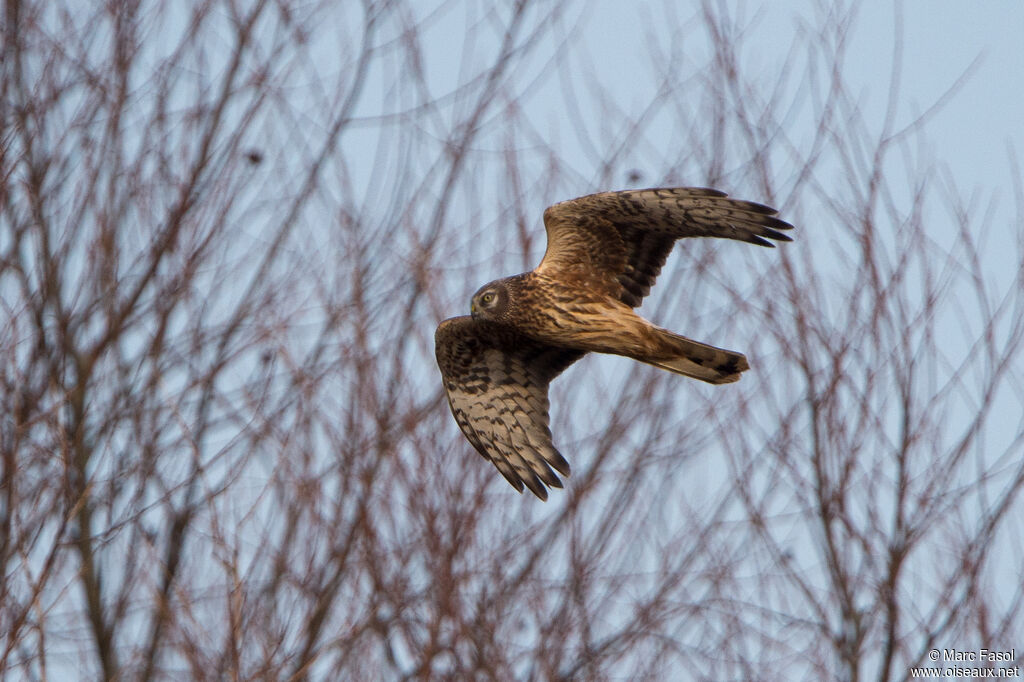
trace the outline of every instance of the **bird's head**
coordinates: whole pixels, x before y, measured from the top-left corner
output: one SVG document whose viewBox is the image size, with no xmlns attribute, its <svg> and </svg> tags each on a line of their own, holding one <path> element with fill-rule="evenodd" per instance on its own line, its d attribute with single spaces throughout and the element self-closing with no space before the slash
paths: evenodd
<svg viewBox="0 0 1024 682">
<path fill-rule="evenodd" d="M 495 281 L 484 286 L 475 293 L 471 301 L 471 314 L 474 319 L 481 320 L 501 321 L 508 311 L 509 303 L 509 288 L 501 281 Z"/>
</svg>

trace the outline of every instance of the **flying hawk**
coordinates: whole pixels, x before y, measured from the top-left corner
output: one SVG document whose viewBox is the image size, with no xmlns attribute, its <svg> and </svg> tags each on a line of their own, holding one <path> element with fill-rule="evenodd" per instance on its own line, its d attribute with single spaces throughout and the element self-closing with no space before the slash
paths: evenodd
<svg viewBox="0 0 1024 682">
<path fill-rule="evenodd" d="M 653 285 L 677 239 L 689 237 L 720 237 L 771 247 L 771 240 L 791 241 L 782 231 L 793 227 L 776 217 L 775 209 L 756 203 L 728 198 L 722 191 L 699 188 L 663 188 L 598 193 L 555 204 L 544 211 L 548 250 L 534 271 L 493 281 L 473 294 L 470 315 L 443 320 L 435 333 L 436 356 L 453 416 L 468 440 L 521 493 L 525 485 L 540 499 L 547 499 L 547 487 L 563 487 L 557 473 L 568 477 L 571 467 L 552 443 L 548 413 L 548 384 L 565 369 L 589 351 L 622 355 L 672 372 L 714 384 L 735 383 L 749 366 L 743 354 L 700 343 L 656 326 L 634 312 Z"/>
</svg>

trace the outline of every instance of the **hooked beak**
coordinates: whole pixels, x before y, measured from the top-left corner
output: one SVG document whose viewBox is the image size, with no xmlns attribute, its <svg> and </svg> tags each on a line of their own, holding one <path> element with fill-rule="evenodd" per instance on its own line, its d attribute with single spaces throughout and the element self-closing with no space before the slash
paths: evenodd
<svg viewBox="0 0 1024 682">
<path fill-rule="evenodd" d="M 471 303 L 471 315 L 475 320 L 477 317 L 477 312 L 478 314 L 477 307 L 475 301 L 474 301 L 472 302 Z"/>
</svg>

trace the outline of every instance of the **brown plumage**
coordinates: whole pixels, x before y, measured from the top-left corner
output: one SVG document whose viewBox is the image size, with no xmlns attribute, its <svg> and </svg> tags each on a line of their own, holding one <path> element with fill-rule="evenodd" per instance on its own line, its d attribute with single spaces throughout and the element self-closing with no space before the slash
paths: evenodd
<svg viewBox="0 0 1024 682">
<path fill-rule="evenodd" d="M 687 237 L 721 237 L 772 247 L 770 240 L 790 241 L 782 231 L 793 226 L 775 217 L 776 210 L 760 204 L 732 199 L 718 190 L 695 188 L 666 188 L 593 194 L 553 205 L 543 213 L 548 243 L 544 258 L 535 270 L 486 284 L 472 297 L 471 315 L 443 320 L 434 336 L 436 353 L 452 413 L 467 439 L 521 492 L 525 486 L 542 499 L 548 497 L 545 486 L 562 487 L 556 472 L 568 476 L 569 465 L 553 445 L 548 424 L 548 383 L 586 352 L 610 353 L 629 357 L 672 372 L 714 384 L 734 383 L 749 366 L 743 354 L 700 343 L 653 325 L 634 312 L 652 287 L 676 240 Z"/>
</svg>

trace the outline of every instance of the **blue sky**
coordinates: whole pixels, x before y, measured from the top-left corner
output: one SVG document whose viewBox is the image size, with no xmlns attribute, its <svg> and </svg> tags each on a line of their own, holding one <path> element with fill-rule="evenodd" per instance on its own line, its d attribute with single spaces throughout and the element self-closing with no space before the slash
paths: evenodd
<svg viewBox="0 0 1024 682">
<path fill-rule="evenodd" d="M 1024 141 L 1024 4 L 1006 1 L 978 4 L 915 1 L 902 3 L 864 2 L 855 10 L 852 36 L 845 74 L 867 111 L 881 118 L 887 103 L 894 59 L 900 59 L 901 76 L 898 87 L 899 119 L 906 122 L 940 100 L 962 75 L 966 81 L 941 107 L 927 127 L 935 159 L 946 163 L 965 189 L 1006 187 L 1008 148 L 1023 149 Z M 649 35 L 668 40 L 657 21 L 666 10 L 684 18 L 699 11 L 698 3 L 623 3 L 603 1 L 588 4 L 582 27 L 582 47 L 596 64 L 600 78 L 617 89 L 622 107 L 642 107 L 652 85 L 642 77 L 650 71 Z M 783 57 L 798 31 L 817 24 L 818 2 L 726 3 L 733 15 L 747 18 L 751 26 L 744 38 L 748 68 Z M 898 30 L 903 36 L 901 52 L 894 55 L 894 38 Z M 1004 190 L 1004 201 L 1013 197 Z"/>
<path fill-rule="evenodd" d="M 506 78 L 507 100 L 492 105 L 471 145 L 473 164 L 451 197 L 442 194 L 448 147 L 480 87 L 473 77 L 489 69 L 513 2 L 439 0 L 421 10 L 430 17 L 421 33 L 426 94 L 394 44 L 423 17 L 396 17 L 375 37 L 377 54 L 353 125 L 346 129 L 320 193 L 295 222 L 295 262 L 314 264 L 295 297 L 309 324 L 289 327 L 289 353 L 314 342 L 322 312 L 320 285 L 330 301 L 348 301 L 349 273 L 334 266 L 351 262 L 343 215 L 360 215 L 379 236 L 366 259 L 369 286 L 388 293 L 397 278 L 416 270 L 414 243 L 439 206 L 446 258 L 436 266 L 415 347 L 417 373 L 398 389 L 411 395 L 441 395 L 431 339 L 437 318 L 468 313 L 469 296 L 479 285 L 534 265 L 543 251 L 542 203 L 627 185 L 630 167 L 644 174 L 636 184 L 706 184 L 710 161 L 725 159 L 718 186 L 745 199 L 786 202 L 797 179 L 780 152 L 774 198 L 759 190 L 740 142 L 694 150 L 700 140 L 709 141 L 711 121 L 703 118 L 708 88 L 693 83 L 707 73 L 708 42 L 695 16 L 699 2 L 567 2 L 537 46 Z M 1013 158 L 1024 150 L 1024 4 L 1016 0 L 976 4 L 914 1 L 898 4 L 864 1 L 854 14 L 844 77 L 870 130 L 879 129 L 891 100 L 898 128 L 933 106 L 963 75 L 965 82 L 929 121 L 920 143 L 890 168 L 898 175 L 900 162 L 934 167 L 935 192 L 944 191 L 944 174 L 990 220 L 977 223 L 993 231 L 985 255 L 997 294 L 1013 288 L 1020 249 L 1002 247 L 1015 226 Z M 570 489 L 598 466 L 593 436 L 620 414 L 628 414 L 630 433 L 613 451 L 624 461 L 638 453 L 660 463 L 642 493 L 657 501 L 640 544 L 646 558 L 660 554 L 658 521 L 717 521 L 706 501 L 735 499 L 728 461 L 689 435 L 725 430 L 700 420 L 702 406 L 738 395 L 669 376 L 656 377 L 657 397 L 616 390 L 630 384 L 629 371 L 655 372 L 617 357 L 588 357 L 553 386 L 554 439 L 573 464 Z M 361 44 L 359 5 L 338 4 L 337 25 L 317 26 L 321 48 L 295 56 L 299 76 L 276 93 L 286 105 L 267 114 L 266 135 L 247 142 L 270 159 L 283 159 L 251 186 L 246 175 L 237 181 L 252 194 L 233 221 L 253 247 L 236 258 L 262 252 L 263 226 L 285 220 L 290 197 L 336 112 Z M 771 391 L 787 382 L 772 375 L 769 347 L 747 316 L 730 319 L 729 300 L 715 279 L 689 270 L 681 247 L 641 314 L 673 330 L 751 354 L 753 370 L 740 389 L 759 392 L 741 412 L 754 441 L 772 433 Z M 769 78 L 820 22 L 821 3 L 807 2 L 723 3 L 743 27 L 741 65 L 744 79 Z M 812 219 L 828 213 L 808 203 L 845 192 L 842 173 L 827 167 L 827 193 L 804 192 L 801 205 L 776 204 L 795 225 L 794 242 L 774 251 L 736 244 L 723 244 L 747 288 L 753 289 L 789 255 L 807 253 L 827 260 L 838 221 Z M 466 470 L 509 500 L 501 531 L 509 538 L 542 514 L 554 518 L 572 499 L 572 490 L 556 492 L 546 506 L 516 494 L 472 451 L 440 400 L 434 409 L 446 419 L 436 456 L 455 487 Z M 677 88 L 679 108 L 654 115 L 635 154 L 627 150 L 611 168 L 601 168 L 625 128 L 668 86 Z M 522 240 L 511 208 L 505 154 L 515 152 L 529 207 L 521 222 L 533 241 Z M 797 527 L 807 511 L 792 506 L 773 519 L 784 534 L 793 523 L 792 542 L 798 556 L 812 531 Z M 391 323 L 398 307 L 389 306 L 379 316 L 370 349 L 395 347 Z M 216 72 L 232 48 L 228 39 L 203 48 L 194 62 Z M 942 243 L 956 242 L 952 221 L 935 209 L 928 221 Z M 1020 388 L 1002 406 L 1008 421 L 994 427 L 1020 430 Z M 1016 535 L 999 567 L 1009 580 L 1020 576 Z M 796 110 L 806 105 L 799 71 L 785 85 Z M 796 140 L 809 136 L 800 110 L 786 121 L 785 132 Z M 182 67 L 181 92 L 204 81 L 192 61 Z M 606 568 L 609 576 L 634 570 L 635 557 L 623 555 Z M 637 434 L 660 432 L 661 451 L 645 453 Z M 350 396 L 338 390 L 336 415 L 345 415 Z M 262 469 L 251 478 L 253 495 L 265 489 Z M 272 23 L 258 48 L 266 50 L 279 27 Z M 213 303 L 231 307 L 230 286 Z M 776 570 L 755 556 L 751 568 Z M 579 109 L 572 112 L 573 88 L 579 88 Z M 829 302 L 841 309 L 848 302 L 836 294 Z M 899 61 L 899 81 L 893 86 L 893 60 Z M 934 557 L 919 554 L 918 562 L 929 567 Z M 530 10 L 542 18 L 553 4 Z M 331 348 L 344 356 L 346 338 Z M 262 545 L 249 545 L 257 564 Z M 984 445 L 999 451 L 995 433 Z M 265 525 L 256 513 L 246 523 Z"/>
<path fill-rule="evenodd" d="M 942 107 L 929 129 L 937 158 L 945 161 L 966 186 L 997 187 L 1005 185 L 1009 145 L 1020 151 L 1024 137 L 1024 50 L 1020 37 L 1024 31 L 1024 5 L 1011 2 L 996 2 L 982 6 L 949 2 L 909 2 L 902 5 L 903 50 L 902 59 L 904 73 L 900 89 L 900 101 L 905 114 L 919 112 L 940 98 L 960 75 L 966 74 L 965 86 Z M 874 101 L 884 96 L 892 60 L 892 41 L 895 12 L 885 3 L 865 3 L 860 11 L 849 74 Z"/>
</svg>

